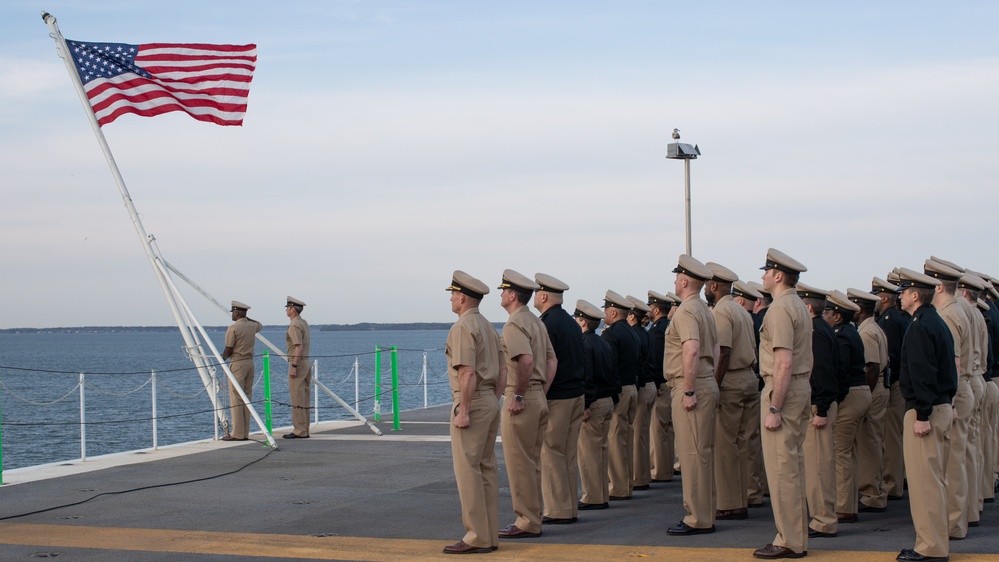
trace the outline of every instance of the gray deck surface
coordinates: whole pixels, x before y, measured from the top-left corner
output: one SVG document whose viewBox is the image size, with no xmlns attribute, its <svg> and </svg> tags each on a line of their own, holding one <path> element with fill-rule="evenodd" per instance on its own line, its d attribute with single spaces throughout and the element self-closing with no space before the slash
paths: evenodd
<svg viewBox="0 0 999 562">
<path fill-rule="evenodd" d="M 0 488 L 0 526 L 10 523 L 271 534 L 352 536 L 392 539 L 431 539 L 447 545 L 463 536 L 458 498 L 452 470 L 447 421 L 448 406 L 404 412 L 401 432 L 391 431 L 391 422 L 379 424 L 386 437 L 377 439 L 364 425 L 315 434 L 308 440 L 278 440 L 280 449 L 275 452 L 256 442 L 196 454 Z M 680 477 L 669 483 L 653 484 L 650 491 L 636 491 L 633 500 L 613 502 L 609 510 L 582 512 L 576 525 L 546 526 L 539 543 L 667 546 L 746 549 L 744 558 L 774 538 L 775 530 L 769 506 L 752 510 L 746 521 L 718 521 L 715 534 L 685 538 L 671 537 L 664 531 L 683 517 Z M 862 514 L 860 523 L 840 525 L 838 538 L 810 540 L 809 553 L 825 550 L 882 551 L 888 561 L 902 548 L 911 548 L 914 535 L 907 500 L 890 502 L 887 514 Z M 123 551 L 106 548 L 71 548 L 0 544 L 0 560 L 34 560 L 39 554 L 56 553 L 59 560 L 253 560 L 258 558 L 213 555 Z M 972 528 L 967 539 L 950 543 L 952 553 L 999 553 L 997 504 L 986 504 L 980 528 Z M 500 447 L 497 443 L 500 471 L 500 522 L 502 527 L 514 519 Z M 30 515 L 15 516 L 86 500 L 96 495 L 150 487 L 160 487 L 102 496 L 82 504 Z M 174 485 L 163 485 L 202 478 L 206 480 Z"/>
</svg>

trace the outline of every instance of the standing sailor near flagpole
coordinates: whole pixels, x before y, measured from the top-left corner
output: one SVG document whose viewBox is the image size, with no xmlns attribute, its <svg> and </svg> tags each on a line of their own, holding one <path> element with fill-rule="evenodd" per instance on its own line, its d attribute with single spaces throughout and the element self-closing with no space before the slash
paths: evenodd
<svg viewBox="0 0 999 562">
<path fill-rule="evenodd" d="M 222 354 L 224 360 L 230 359 L 230 370 L 246 396 L 251 402 L 255 370 L 253 358 L 254 353 L 255 335 L 261 331 L 262 325 L 258 322 L 249 318 L 247 314 L 250 306 L 235 300 L 231 302 L 232 318 L 234 322 L 227 330 L 225 337 L 225 348 Z M 240 441 L 249 439 L 250 415 L 246 405 L 231 382 L 229 394 L 231 417 L 230 435 L 222 439 Z"/>
<path fill-rule="evenodd" d="M 310 419 L 311 381 L 312 368 L 309 357 L 310 340 L 309 325 L 301 316 L 305 303 L 288 295 L 285 309 L 290 321 L 286 336 L 290 400 L 292 404 L 292 410 L 293 432 L 283 435 L 283 439 L 309 438 Z"/>
</svg>

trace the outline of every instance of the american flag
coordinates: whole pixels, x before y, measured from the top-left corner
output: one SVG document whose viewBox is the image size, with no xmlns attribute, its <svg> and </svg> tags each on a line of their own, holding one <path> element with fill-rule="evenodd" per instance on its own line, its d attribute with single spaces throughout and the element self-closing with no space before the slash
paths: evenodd
<svg viewBox="0 0 999 562">
<path fill-rule="evenodd" d="M 224 125 L 241 125 L 246 111 L 249 88 L 256 62 L 256 45 L 229 45 L 157 43 L 140 45 L 88 42 L 66 40 L 70 53 L 98 122 L 102 126 L 127 113 L 148 117 L 174 111 L 183 111 L 198 120 Z"/>
</svg>

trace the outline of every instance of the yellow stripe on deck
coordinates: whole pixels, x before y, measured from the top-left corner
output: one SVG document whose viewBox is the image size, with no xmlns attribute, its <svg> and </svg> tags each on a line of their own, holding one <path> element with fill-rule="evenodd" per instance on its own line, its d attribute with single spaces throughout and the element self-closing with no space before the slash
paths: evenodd
<svg viewBox="0 0 999 562">
<path fill-rule="evenodd" d="M 434 560 L 455 558 L 444 554 L 441 549 L 448 541 L 341 537 L 320 537 L 279 534 L 262 534 L 83 526 L 0 523 L 0 544 L 27 546 L 98 549 L 117 551 L 158 552 L 294 559 L 351 560 Z M 672 560 L 730 561 L 740 559 L 753 560 L 751 548 L 704 548 L 619 546 L 613 545 L 556 544 L 501 541 L 500 550 L 476 557 L 472 560 L 516 560 L 531 559 L 555 561 L 623 560 L 647 558 L 665 561 Z M 893 559 L 896 554 L 887 552 L 812 550 L 806 560 L 866 562 L 882 562 Z M 999 562 L 999 554 L 951 554 L 951 561 L 980 561 Z"/>
</svg>

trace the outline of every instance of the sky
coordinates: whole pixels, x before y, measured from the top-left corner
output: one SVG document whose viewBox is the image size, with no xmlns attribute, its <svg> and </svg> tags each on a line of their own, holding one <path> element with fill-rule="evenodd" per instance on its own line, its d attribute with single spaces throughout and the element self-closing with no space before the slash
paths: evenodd
<svg viewBox="0 0 999 562">
<path fill-rule="evenodd" d="M 303 316 L 312 323 L 452 322 L 446 286 L 458 268 L 496 288 L 504 269 L 553 275 L 568 284 L 568 308 L 581 298 L 599 305 L 606 290 L 639 296 L 673 290 L 673 268 L 685 248 L 684 163 L 664 158 L 673 128 L 703 152 L 691 165 L 692 253 L 757 282 L 768 247 L 776 247 L 809 267 L 800 281 L 824 289 L 866 288 L 896 265 L 918 269 L 930 254 L 991 275 L 999 275 L 999 254 L 994 250 L 999 131 L 999 4 L 992 2 L 697 2 L 231 1 L 158 3 L 92 0 L 7 0 L 0 13 L 0 328 L 138 325 L 170 325 L 173 321 L 86 115 L 39 12 L 55 14 L 64 37 L 83 41 L 257 43 L 258 59 L 243 127 L 221 127 L 174 113 L 147 119 L 129 114 L 102 128 L 145 228 L 169 263 L 222 302 L 235 299 L 252 305 L 250 316 L 268 324 L 285 324 L 284 301 L 288 294 L 307 302 Z M 178 280 L 187 301 L 203 324 L 224 325 L 229 317 Z M 490 321 L 506 320 L 495 289 L 480 307 Z"/>
</svg>

